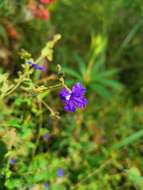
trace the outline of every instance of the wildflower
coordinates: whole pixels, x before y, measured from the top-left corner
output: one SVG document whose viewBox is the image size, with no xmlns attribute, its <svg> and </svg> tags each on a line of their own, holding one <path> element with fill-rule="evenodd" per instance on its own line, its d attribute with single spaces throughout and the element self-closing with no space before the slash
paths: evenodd
<svg viewBox="0 0 143 190">
<path fill-rule="evenodd" d="M 16 160 L 17 159 L 11 159 L 10 158 L 9 163 L 11 166 L 15 164 Z"/>
<path fill-rule="evenodd" d="M 31 65 L 31 66 L 37 70 L 44 71 L 45 71 L 46 68 L 44 66 L 40 66 L 37 64 L 36 64 L 29 60 L 27 63 Z"/>
<path fill-rule="evenodd" d="M 46 140 L 50 139 L 49 138 L 49 134 L 47 133 L 43 135 L 43 139 Z"/>
<path fill-rule="evenodd" d="M 47 182 L 44 184 L 44 188 L 47 189 L 49 188 L 49 184 Z"/>
<path fill-rule="evenodd" d="M 55 0 L 40 0 L 40 3 L 45 4 L 49 4 L 53 2 Z"/>
<path fill-rule="evenodd" d="M 84 95 L 86 91 L 86 89 L 80 84 L 82 83 L 77 82 L 79 83 L 77 83 L 73 86 L 71 91 L 70 91 L 65 88 L 61 90 L 60 94 L 61 100 L 62 100 L 64 104 L 64 108 L 66 111 L 75 112 L 76 110 L 76 108 L 83 108 L 87 105 L 88 101 L 87 100 L 84 96 Z"/>
<path fill-rule="evenodd" d="M 58 177 L 62 177 L 64 174 L 64 170 L 61 168 L 60 167 L 57 171 L 57 175 Z"/>
</svg>

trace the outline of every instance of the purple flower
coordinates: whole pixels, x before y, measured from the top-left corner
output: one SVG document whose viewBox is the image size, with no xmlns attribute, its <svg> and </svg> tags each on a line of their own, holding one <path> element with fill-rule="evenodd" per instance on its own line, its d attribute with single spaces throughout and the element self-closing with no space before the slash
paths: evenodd
<svg viewBox="0 0 143 190">
<path fill-rule="evenodd" d="M 64 174 L 64 170 L 61 168 L 60 167 L 57 171 L 57 175 L 58 177 L 62 177 Z"/>
<path fill-rule="evenodd" d="M 44 188 L 47 189 L 49 188 L 49 184 L 47 182 L 44 184 Z"/>
<path fill-rule="evenodd" d="M 39 65 L 32 62 L 33 61 L 28 61 L 27 63 L 31 65 L 31 66 L 37 70 L 44 71 L 47 69 L 43 66 L 39 66 Z"/>
<path fill-rule="evenodd" d="M 85 107 L 86 106 L 88 102 L 86 98 L 85 99 L 84 95 L 86 91 L 86 89 L 80 84 L 82 83 L 77 82 L 79 83 L 77 83 L 72 87 L 72 91 L 71 92 L 69 91 L 65 88 L 61 90 L 60 94 L 61 100 L 62 100 L 64 104 L 64 108 L 66 111 L 75 112 L 76 110 L 76 108 L 81 108 L 81 109 Z"/>
<path fill-rule="evenodd" d="M 46 132 L 43 136 L 44 141 L 45 140 L 48 140 L 49 138 L 49 134 L 47 133 Z"/>
<path fill-rule="evenodd" d="M 9 163 L 11 166 L 15 164 L 16 160 L 17 159 L 11 159 L 10 158 Z"/>
</svg>

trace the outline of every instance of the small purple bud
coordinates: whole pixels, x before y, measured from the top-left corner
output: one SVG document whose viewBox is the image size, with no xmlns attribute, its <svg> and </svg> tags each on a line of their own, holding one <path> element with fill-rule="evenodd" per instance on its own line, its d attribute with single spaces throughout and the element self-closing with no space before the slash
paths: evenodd
<svg viewBox="0 0 143 190">
<path fill-rule="evenodd" d="M 49 134 L 47 133 L 46 132 L 43 136 L 44 141 L 45 140 L 48 140 L 49 138 Z"/>
<path fill-rule="evenodd" d="M 44 71 L 46 70 L 44 66 L 40 66 L 36 64 L 33 63 L 32 66 L 33 67 L 37 70 Z"/>
<path fill-rule="evenodd" d="M 14 165 L 16 161 L 16 159 L 10 159 L 9 162 L 10 165 Z"/>
<path fill-rule="evenodd" d="M 58 177 L 62 177 L 64 174 L 64 170 L 61 168 L 60 167 L 57 171 L 57 175 Z"/>
<path fill-rule="evenodd" d="M 34 63 L 31 61 L 27 61 L 28 64 L 32 65 Z"/>
<path fill-rule="evenodd" d="M 32 62 L 34 61 L 30 60 L 26 62 L 34 68 L 34 69 L 42 71 L 45 71 L 47 69 L 43 66 L 39 66 L 38 64 Z"/>
<path fill-rule="evenodd" d="M 47 189 L 49 188 L 49 184 L 47 182 L 44 184 L 44 188 Z"/>
</svg>

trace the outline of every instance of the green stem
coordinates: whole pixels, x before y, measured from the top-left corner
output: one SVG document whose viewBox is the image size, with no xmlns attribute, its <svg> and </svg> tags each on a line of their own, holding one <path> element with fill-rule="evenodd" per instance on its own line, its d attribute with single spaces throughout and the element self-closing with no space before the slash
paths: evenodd
<svg viewBox="0 0 143 190">
<path fill-rule="evenodd" d="M 37 133 L 38 133 L 35 145 L 35 147 L 32 154 L 32 158 L 33 158 L 36 152 L 36 150 L 38 146 L 40 139 L 40 131 L 42 127 L 43 118 L 43 114 L 40 114 L 40 120 L 39 118 L 40 122 L 38 126 L 38 129 Z M 38 99 L 38 103 L 40 111 L 42 110 L 42 106 L 40 101 Z"/>
<path fill-rule="evenodd" d="M 94 170 L 94 171 L 89 174 L 88 175 L 88 176 L 82 179 L 81 180 L 81 181 L 77 183 L 77 184 L 72 187 L 71 186 L 71 190 L 76 189 L 77 190 L 77 189 L 79 186 L 81 184 L 91 177 L 92 177 L 96 174 L 97 174 L 103 170 L 106 166 L 110 164 L 112 160 L 110 159 L 107 160 L 103 163 L 105 164 L 103 164 L 98 168 Z"/>
<path fill-rule="evenodd" d="M 8 96 L 14 92 L 21 84 L 23 81 L 25 77 L 24 75 L 22 78 L 21 76 L 21 78 L 18 82 L 14 87 L 14 88 L 11 89 L 8 93 L 4 95 L 4 97 Z"/>
<path fill-rule="evenodd" d="M 51 114 L 51 116 L 53 116 L 57 118 L 58 119 L 60 119 L 60 115 L 59 117 L 58 114 L 48 105 L 45 101 L 41 100 L 41 103 L 48 109 Z"/>
<path fill-rule="evenodd" d="M 96 54 L 96 52 L 94 51 L 88 63 L 87 70 L 84 77 L 86 82 L 89 82 L 90 80 L 90 75 L 94 62 Z"/>
</svg>

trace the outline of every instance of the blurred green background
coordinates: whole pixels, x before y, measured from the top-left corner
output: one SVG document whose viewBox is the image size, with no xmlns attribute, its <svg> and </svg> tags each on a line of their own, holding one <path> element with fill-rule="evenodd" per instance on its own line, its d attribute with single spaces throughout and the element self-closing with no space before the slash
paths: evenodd
<svg viewBox="0 0 143 190">
<path fill-rule="evenodd" d="M 3 177 L 3 173 L 1 173 L 1 189 L 22 189 L 22 184 L 27 184 L 23 188 L 28 189 L 30 184 L 39 184 L 35 187 L 31 188 L 37 190 L 43 188 L 38 185 L 46 181 L 50 184 L 48 189 L 57 190 L 75 189 L 84 190 L 143 190 L 143 128 L 143 107 L 142 103 L 143 91 L 143 0 L 56 0 L 50 4 L 46 5 L 41 5 L 39 1 L 15 0 L 0 0 L 0 65 L 1 73 L 8 72 L 13 79 L 20 68 L 19 50 L 23 48 L 31 52 L 35 58 L 47 41 L 52 38 L 55 34 L 60 33 L 63 37 L 55 48 L 53 63 L 46 62 L 47 66 L 47 72 L 45 78 L 56 72 L 57 64 L 61 65 L 65 74 L 65 82 L 70 87 L 75 83 L 79 81 L 87 88 L 86 96 L 89 102 L 86 109 L 73 114 L 64 112 L 58 96 L 54 93 L 54 98 L 49 94 L 47 98 L 53 108 L 60 112 L 61 120 L 59 121 L 50 118 L 44 111 L 43 130 L 49 133 L 50 139 L 47 143 L 41 140 L 33 160 L 28 155 L 29 150 L 34 146 L 33 140 L 31 136 L 32 131 L 39 125 L 38 114 L 36 116 L 36 107 L 32 107 L 32 100 L 20 98 L 17 94 L 11 100 L 1 103 L 0 112 L 1 132 L 6 131 L 9 139 L 14 137 L 19 139 L 21 136 L 19 125 L 23 128 L 21 133 L 26 136 L 25 144 L 21 146 L 27 154 L 17 158 L 18 163 L 12 170 L 10 177 Z M 47 9 L 50 15 L 47 20 L 39 19 L 31 15 L 30 3 L 34 3 Z M 56 181 L 54 172 L 60 165 L 64 170 L 64 177 Z M 2 143 L 6 142 L 2 139 L 0 151 L 5 152 L 9 145 Z M 9 151 L 18 146 L 12 141 Z M 27 172 L 28 177 L 24 179 L 21 177 Z M 0 159 L 3 160 L 3 154 L 0 153 Z M 18 153 L 14 153 L 14 157 L 18 157 Z M 43 168 L 48 168 L 44 174 Z M 4 178 L 7 181 L 4 188 Z M 6 166 L 1 165 L 2 168 L 6 168 Z M 25 108 L 21 107 L 25 104 Z M 32 172 L 32 176 L 28 173 Z"/>
</svg>

